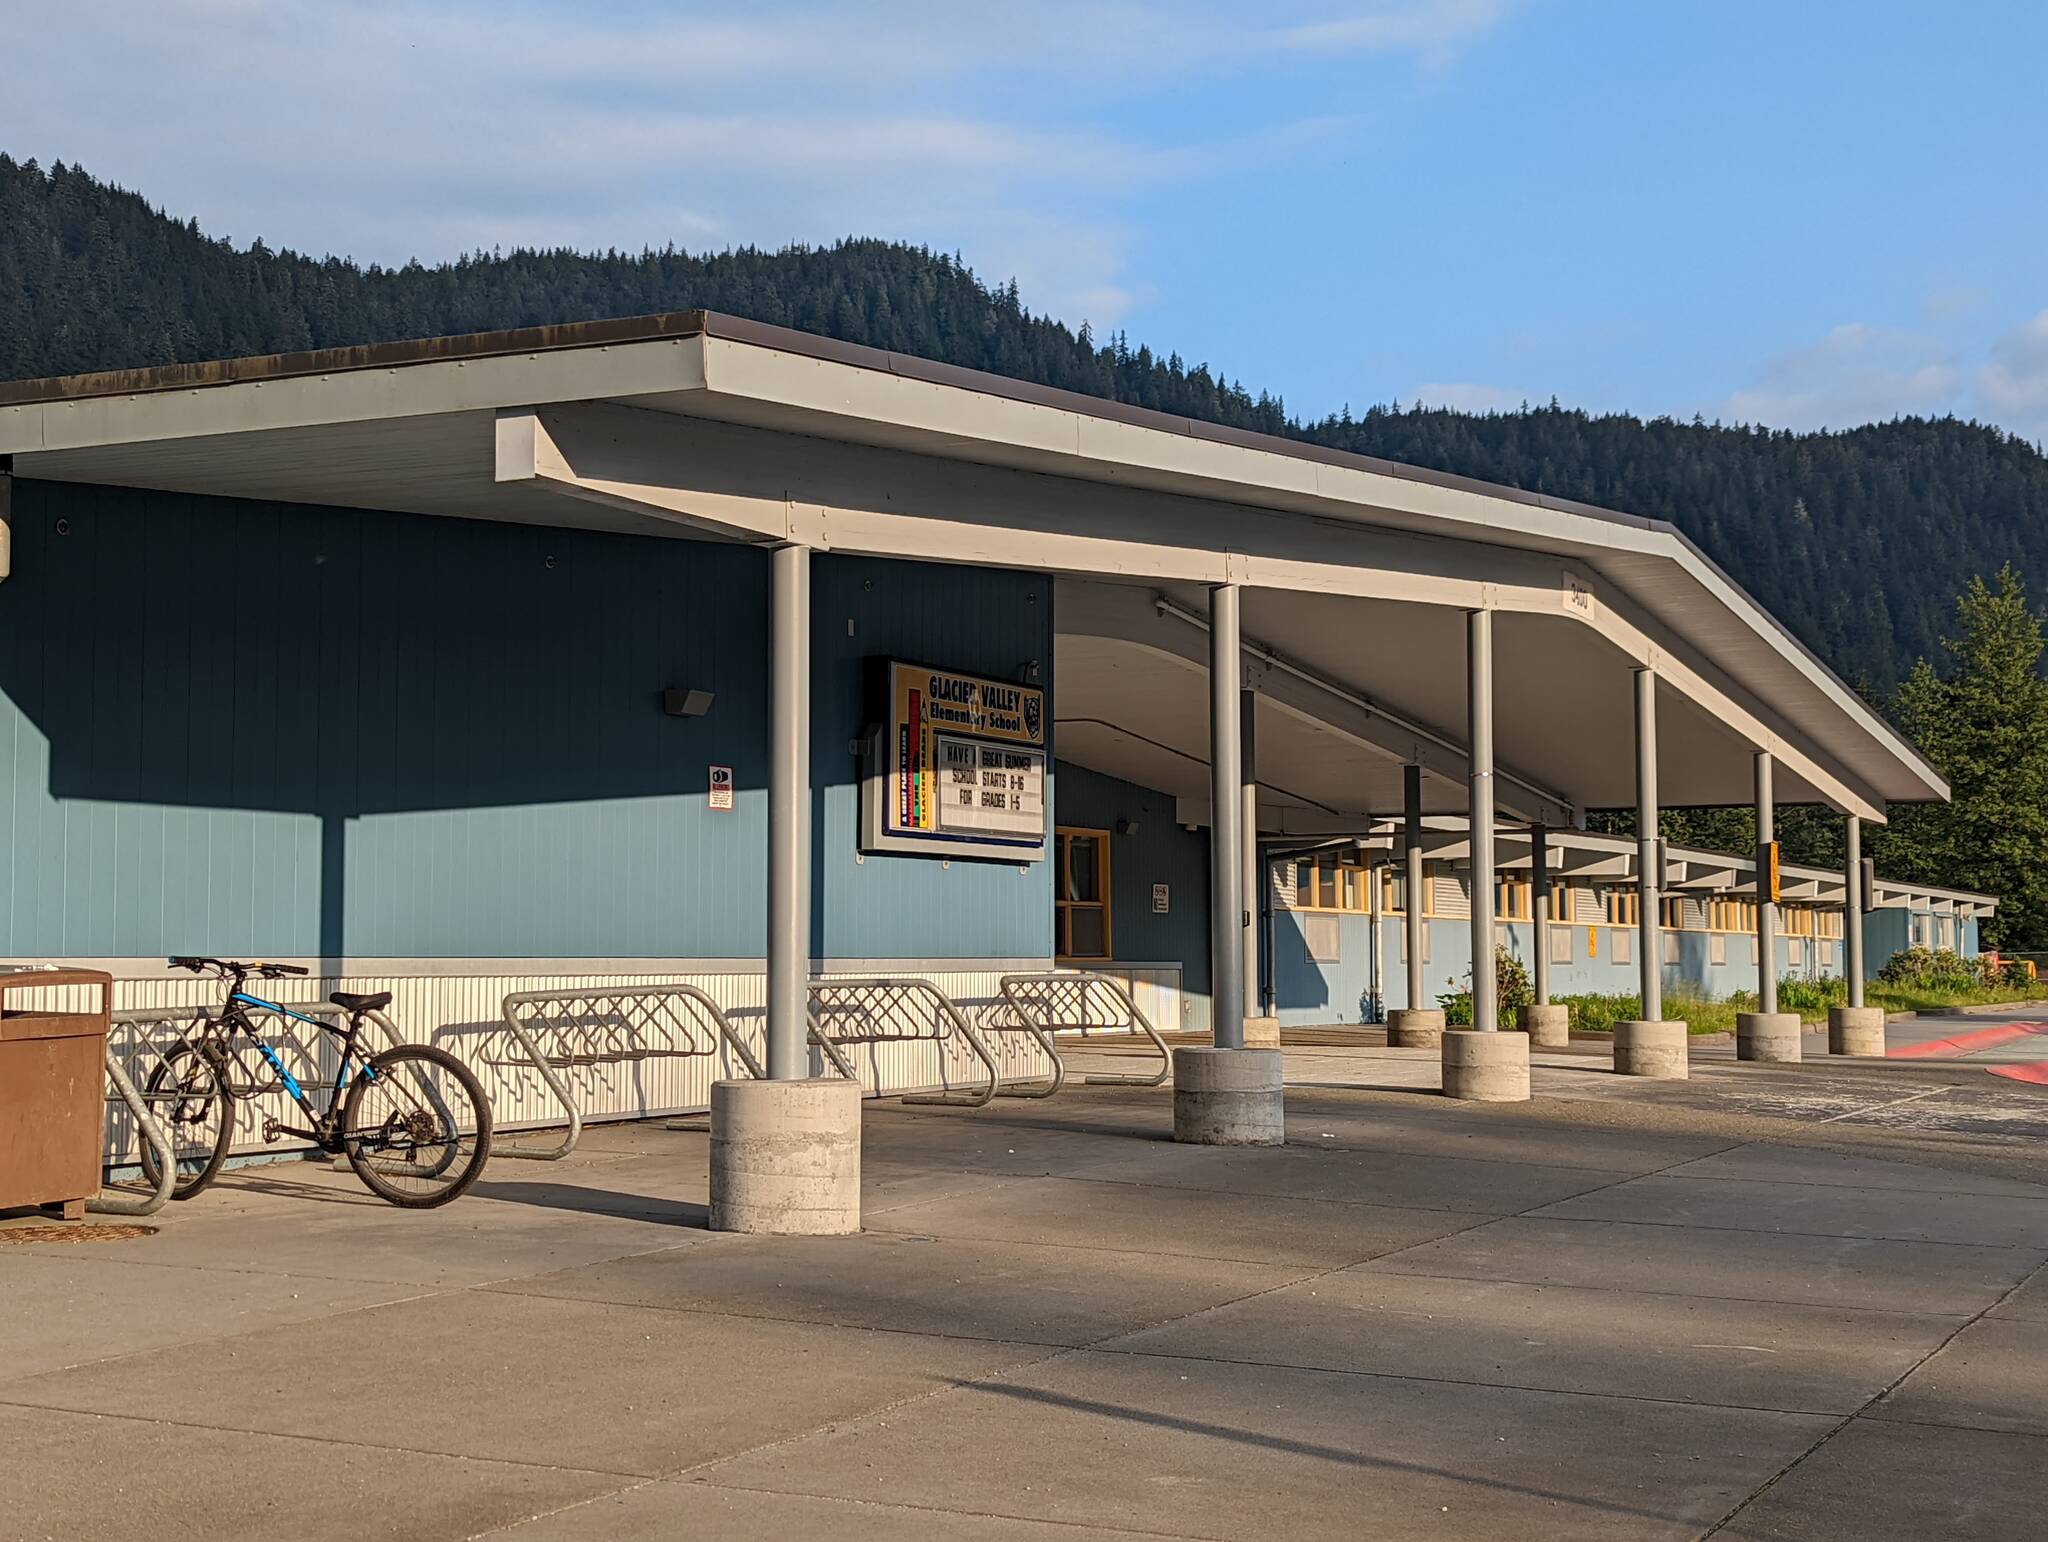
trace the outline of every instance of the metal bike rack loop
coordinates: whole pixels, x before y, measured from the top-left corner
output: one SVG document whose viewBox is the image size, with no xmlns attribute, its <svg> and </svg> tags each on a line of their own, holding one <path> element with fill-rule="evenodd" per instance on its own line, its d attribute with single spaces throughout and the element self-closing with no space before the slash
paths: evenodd
<svg viewBox="0 0 2048 1542">
<path fill-rule="evenodd" d="M 135 1124 L 138 1137 L 153 1149 L 158 1163 L 158 1177 L 154 1190 L 148 1193 L 111 1192 L 103 1186 L 99 1194 L 85 1203 L 92 1213 L 132 1216 L 150 1216 L 169 1202 L 177 1180 L 175 1149 L 116 1050 L 111 1030 L 103 1053 L 110 1090 L 105 1100 L 109 1108 L 125 1108 Z M 136 1013 L 118 1012 L 111 1014 L 110 1025 L 130 1027 L 139 1020 L 159 1020 L 165 1015 L 159 1012 Z M 103 1143 L 111 1156 L 111 1127 Z"/>
<path fill-rule="evenodd" d="M 1085 1085 L 1160 1086 L 1168 1079 L 1172 1069 L 1171 1050 L 1135 1002 L 1125 985 L 1111 976 L 1092 971 L 1057 971 L 1003 976 L 999 983 L 1004 1004 L 1019 1023 L 1035 1026 L 1039 1043 L 1061 1063 L 1051 1037 L 1062 1031 L 1136 1033 L 1148 1039 L 1160 1059 L 1157 1071 L 1150 1074 L 1100 1073 L 1082 1077 Z"/>
<path fill-rule="evenodd" d="M 960 1091 L 905 1096 L 902 1101 L 910 1104 L 979 1107 L 991 1102 L 1002 1086 L 1000 1065 L 955 1003 L 935 983 L 920 977 L 880 977 L 860 979 L 823 979 L 810 982 L 807 998 L 809 1034 L 844 1079 L 857 1082 L 861 1079 L 841 1051 L 848 1045 L 927 1041 L 940 1046 L 957 1036 L 986 1067 L 989 1079 L 985 1087 Z"/>
<path fill-rule="evenodd" d="M 523 1053 L 524 1059 L 484 1059 L 484 1065 L 535 1069 L 567 1113 L 567 1129 L 559 1144 L 545 1147 L 495 1146 L 494 1157 L 555 1162 L 569 1155 L 579 1142 L 584 1122 L 573 1093 L 559 1072 L 565 1070 L 714 1055 L 722 1042 L 755 1080 L 766 1077 L 759 1060 L 715 1001 L 702 989 L 679 981 L 604 987 L 574 987 L 513 993 L 503 998 L 501 1012 L 506 1032 Z"/>
<path fill-rule="evenodd" d="M 1007 1000 L 998 1000 L 985 1007 L 978 1016 L 978 1030 L 985 1035 L 1022 1033 L 1031 1037 L 1049 1061 L 1051 1068 L 1049 1077 L 1042 1081 L 1014 1081 L 999 1088 L 997 1096 L 1022 1099 L 1046 1099 L 1057 1093 L 1066 1081 L 1066 1070 L 1063 1058 L 1051 1036 L 1031 1017 L 1021 1012 Z"/>
</svg>

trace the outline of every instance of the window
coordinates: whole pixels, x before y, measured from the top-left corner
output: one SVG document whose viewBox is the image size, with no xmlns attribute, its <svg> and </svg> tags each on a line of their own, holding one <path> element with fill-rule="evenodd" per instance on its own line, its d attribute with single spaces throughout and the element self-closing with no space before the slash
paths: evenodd
<svg viewBox="0 0 2048 1542">
<path fill-rule="evenodd" d="M 1727 961 L 1727 934 L 1717 931 L 1709 936 L 1709 962 L 1713 965 L 1725 965 Z"/>
<path fill-rule="evenodd" d="M 1830 910 L 1816 913 L 1817 936 L 1829 939 L 1838 939 L 1842 937 L 1843 917 L 1842 911 Z"/>
<path fill-rule="evenodd" d="M 1405 869 L 1390 864 L 1381 870 L 1381 910 L 1383 915 L 1406 915 L 1407 877 Z"/>
<path fill-rule="evenodd" d="M 1664 928 L 1672 930 L 1682 929 L 1685 924 L 1685 903 L 1682 897 L 1671 897 L 1660 900 L 1660 922 Z"/>
<path fill-rule="evenodd" d="M 1554 964 L 1570 964 L 1573 960 L 1573 929 L 1568 926 L 1554 926 L 1550 928 L 1549 951 L 1550 961 Z"/>
<path fill-rule="evenodd" d="M 1107 959 L 1111 956 L 1109 840 L 1107 830 L 1061 827 L 1057 831 L 1058 880 L 1055 945 L 1059 957 L 1077 959 Z"/>
<path fill-rule="evenodd" d="M 1754 932 L 1757 923 L 1756 904 L 1753 900 L 1736 897 L 1721 897 L 1710 901 L 1708 909 L 1708 924 L 1711 929 L 1724 932 Z"/>
<path fill-rule="evenodd" d="M 1640 892 L 1633 889 L 1612 888 L 1605 893 L 1607 919 L 1610 925 L 1634 927 L 1640 923 Z"/>
<path fill-rule="evenodd" d="M 1800 937 L 1792 937 L 1787 944 L 1788 962 L 1791 968 L 1799 969 L 1805 967 L 1806 947 L 1805 939 Z"/>
<path fill-rule="evenodd" d="M 1632 960 L 1633 933 L 1625 929 L 1616 929 L 1610 933 L 1610 956 L 1613 962 L 1619 964 L 1629 964 Z"/>
<path fill-rule="evenodd" d="M 1783 911 L 1784 931 L 1788 937 L 1804 938 L 1815 934 L 1815 914 L 1811 908 L 1804 906 L 1786 906 Z"/>
<path fill-rule="evenodd" d="M 1496 920 L 1525 921 L 1532 918 L 1532 887 L 1529 880 L 1503 876 L 1496 879 L 1496 899 L 1495 916 Z"/>
<path fill-rule="evenodd" d="M 1367 870 L 1354 864 L 1341 864 L 1331 856 L 1300 860 L 1297 869 L 1295 909 L 1363 913 L 1368 907 Z"/>
<path fill-rule="evenodd" d="M 1556 881 L 1549 886 L 1549 917 L 1554 922 L 1569 922 L 1574 919 L 1572 908 L 1572 897 L 1569 885 L 1563 881 Z"/>
</svg>

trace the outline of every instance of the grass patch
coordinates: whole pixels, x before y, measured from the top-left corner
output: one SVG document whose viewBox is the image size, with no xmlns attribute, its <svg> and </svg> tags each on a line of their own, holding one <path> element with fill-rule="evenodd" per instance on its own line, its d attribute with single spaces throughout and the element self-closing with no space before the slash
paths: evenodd
<svg viewBox="0 0 2048 1542">
<path fill-rule="evenodd" d="M 1642 1011 L 1640 995 L 1553 995 L 1553 1003 L 1568 1007 L 1572 1031 L 1608 1034 L 1617 1022 L 1641 1019 Z M 1738 997 L 1723 1001 L 1711 1001 L 1678 993 L 1666 993 L 1663 1002 L 1664 1017 L 1686 1021 L 1690 1034 L 1733 1033 L 1737 1010 L 1751 1010 Z"/>
<path fill-rule="evenodd" d="M 2048 986 L 2016 984 L 1953 986 L 1872 983 L 1865 987 L 1865 1004 L 1891 1012 L 1936 1012 L 1966 1006 L 2028 1003 L 2048 1000 Z M 1733 1033 L 1737 1013 L 1758 1010 L 1755 992 L 1738 992 L 1723 1000 L 1714 1001 L 1668 992 L 1662 1006 L 1667 1019 L 1684 1019 L 1691 1034 Z M 1615 1023 L 1641 1018 L 1640 995 L 1555 995 L 1552 1002 L 1568 1007 L 1573 1032 L 1610 1033 Z M 1778 984 L 1778 1010 L 1798 1013 L 1805 1021 L 1825 1021 L 1829 1007 L 1847 1005 L 1846 985 L 1841 980 L 1800 978 L 1785 979 Z"/>
</svg>

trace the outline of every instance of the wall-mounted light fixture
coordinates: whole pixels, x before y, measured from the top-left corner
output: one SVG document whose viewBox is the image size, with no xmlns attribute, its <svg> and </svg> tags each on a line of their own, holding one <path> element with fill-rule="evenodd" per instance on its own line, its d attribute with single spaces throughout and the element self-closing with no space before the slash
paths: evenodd
<svg viewBox="0 0 2048 1542">
<path fill-rule="evenodd" d="M 1139 824 L 1128 818 L 1118 818 L 1115 827 L 1116 834 L 1120 836 L 1133 836 L 1138 832 Z"/>
<path fill-rule="evenodd" d="M 662 709 L 669 717 L 698 718 L 707 715 L 714 703 L 714 693 L 702 689 L 669 687 L 661 692 Z"/>
</svg>

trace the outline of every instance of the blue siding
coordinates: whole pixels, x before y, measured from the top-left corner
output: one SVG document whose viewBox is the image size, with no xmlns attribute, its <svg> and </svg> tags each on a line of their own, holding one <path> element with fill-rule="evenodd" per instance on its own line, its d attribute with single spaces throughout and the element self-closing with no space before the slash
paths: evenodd
<svg viewBox="0 0 2048 1542">
<path fill-rule="evenodd" d="M 1184 989 L 1205 996 L 1209 988 L 1208 902 L 1208 844 L 1206 832 L 1188 832 L 1175 823 L 1172 797 L 1063 761 L 1057 765 L 1056 823 L 1110 830 L 1112 946 L 1117 960 L 1135 963 L 1180 963 Z M 1169 886 L 1169 912 L 1160 916 L 1152 911 L 1152 885 L 1163 882 Z M 1114 834 L 1120 820 L 1136 827 L 1130 835 Z"/>
<path fill-rule="evenodd" d="M 1305 923 L 1311 913 L 1276 908 L 1273 916 L 1271 972 L 1275 1013 L 1286 1026 L 1370 1021 L 1375 983 L 1372 950 L 1373 918 L 1361 913 L 1327 912 L 1336 922 L 1338 948 L 1335 960 L 1319 961 L 1310 958 Z"/>
<path fill-rule="evenodd" d="M 141 956 L 186 951 L 292 956 L 759 957 L 765 884 L 765 553 L 728 545 L 22 481 L 15 488 L 15 570 L 0 605 L 0 956 Z M 874 859 L 855 864 L 852 738 L 865 720 L 856 659 L 895 652 L 1008 677 L 1033 657 L 1050 670 L 1050 597 L 1042 577 L 819 559 L 814 716 L 819 808 L 816 943 L 841 956 L 1031 956 L 1050 947 L 1048 866 Z M 667 718 L 656 698 L 670 684 L 713 690 L 715 707 L 702 719 Z M 711 763 L 735 768 L 736 810 L 711 812 L 705 790 Z"/>
<path fill-rule="evenodd" d="M 879 716 L 883 704 L 866 699 L 868 659 L 898 657 L 1014 682 L 1032 662 L 1052 699 L 1052 584 L 1048 577 L 978 568 L 825 557 L 813 565 L 813 776 L 815 801 L 814 944 L 822 956 L 840 958 L 1047 958 L 1052 950 L 1052 863 L 953 859 L 947 867 L 931 857 L 871 855 L 856 863 L 859 809 L 858 762 L 850 747 Z"/>
</svg>

